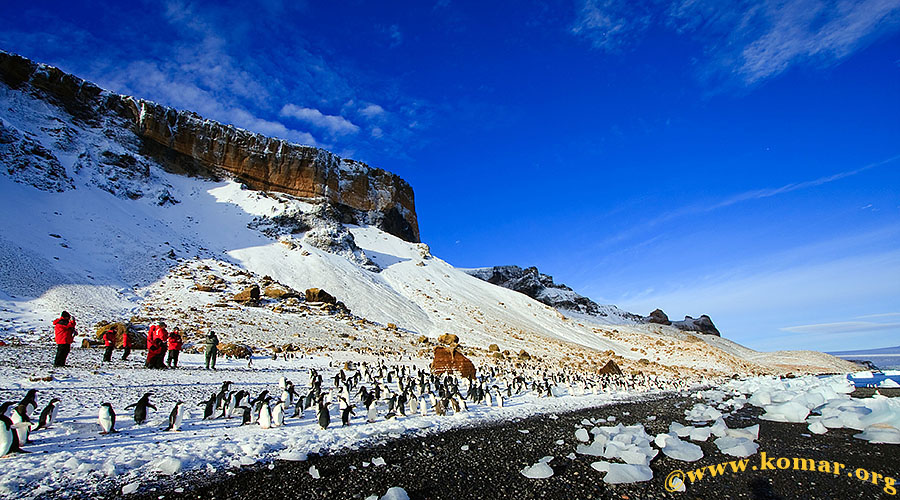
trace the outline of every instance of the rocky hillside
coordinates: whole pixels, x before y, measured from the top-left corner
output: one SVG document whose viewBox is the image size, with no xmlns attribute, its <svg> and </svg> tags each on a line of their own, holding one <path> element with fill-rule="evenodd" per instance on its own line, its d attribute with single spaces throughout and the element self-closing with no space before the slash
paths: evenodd
<svg viewBox="0 0 900 500">
<path fill-rule="evenodd" d="M 74 118 L 75 122 L 90 127 L 105 126 L 107 135 L 119 143 L 130 143 L 141 157 L 151 160 L 170 172 L 215 178 L 225 173 L 255 190 L 280 192 L 315 201 L 326 200 L 340 212 L 345 223 L 371 224 L 411 242 L 420 241 L 412 187 L 398 176 L 314 147 L 296 145 L 283 140 L 270 138 L 203 118 L 189 111 L 180 111 L 141 99 L 112 93 L 53 67 L 35 63 L 23 57 L 0 51 L 0 81 L 11 90 L 27 93 L 63 109 Z M 1 128 L 0 143 L 5 150 L 5 163 L 13 165 L 12 169 L 37 168 L 44 172 L 46 188 L 60 191 L 73 186 L 52 152 L 53 148 L 28 136 L 18 137 L 10 130 Z M 77 131 L 66 126 L 53 131 L 60 145 L 70 144 Z M 146 168 L 131 159 L 101 157 L 88 160 L 107 163 L 126 162 L 138 173 Z"/>
<path fill-rule="evenodd" d="M 464 270 L 469 274 L 484 281 L 512 290 L 522 293 L 540 302 L 562 311 L 572 312 L 598 318 L 608 318 L 616 321 L 637 322 L 641 320 L 640 316 L 620 310 L 614 306 L 600 305 L 590 299 L 575 292 L 569 287 L 564 284 L 555 283 L 553 277 L 539 272 L 536 267 L 522 268 L 518 266 L 496 266 Z"/>
</svg>

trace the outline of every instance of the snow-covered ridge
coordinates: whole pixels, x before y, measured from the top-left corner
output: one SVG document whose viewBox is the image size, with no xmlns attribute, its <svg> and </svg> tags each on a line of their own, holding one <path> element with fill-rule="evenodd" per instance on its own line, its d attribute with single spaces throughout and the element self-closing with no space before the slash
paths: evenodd
<svg viewBox="0 0 900 500">
<path fill-rule="evenodd" d="M 51 66 L 34 63 L 23 57 L 0 51 L 0 80 L 9 88 L 58 108 L 70 116 L 76 125 L 103 128 L 120 144 L 128 143 L 134 156 L 154 161 L 165 170 L 184 174 L 216 177 L 223 172 L 258 190 L 277 191 L 315 200 L 325 200 L 343 210 L 344 216 L 362 223 L 370 223 L 410 241 L 418 241 L 419 235 L 412 188 L 399 176 L 354 160 L 344 159 L 328 151 L 261 135 L 206 119 L 190 111 L 181 111 L 139 98 L 115 94 Z M 65 127 L 59 131 L 64 143 L 70 142 L 72 131 Z"/>
</svg>

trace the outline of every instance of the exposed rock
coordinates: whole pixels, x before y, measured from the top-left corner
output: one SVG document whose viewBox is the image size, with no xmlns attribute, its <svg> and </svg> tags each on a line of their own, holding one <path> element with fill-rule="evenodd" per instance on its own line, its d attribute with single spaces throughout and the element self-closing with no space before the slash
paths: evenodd
<svg viewBox="0 0 900 500">
<path fill-rule="evenodd" d="M 521 360 L 529 360 L 531 359 L 531 355 L 526 351 L 523 349 L 521 349 L 517 357 Z"/>
<path fill-rule="evenodd" d="M 244 303 L 258 301 L 260 297 L 260 290 L 259 286 L 254 284 L 246 288 L 234 296 L 233 300 Z"/>
<path fill-rule="evenodd" d="M 222 290 L 216 286 L 200 283 L 194 284 L 194 289 L 198 291 L 207 292 L 219 292 Z"/>
<path fill-rule="evenodd" d="M 459 337 L 454 334 L 446 333 L 438 336 L 438 342 L 442 344 L 448 345 L 459 344 Z"/>
<path fill-rule="evenodd" d="M 73 180 L 68 176 L 65 168 L 51 151 L 32 138 L 23 135 L 0 120 L 0 159 L 7 173 L 14 181 L 25 184 L 29 184 L 44 191 L 59 192 L 74 188 Z"/>
<path fill-rule="evenodd" d="M 498 345 L 496 344 L 490 344 L 488 348 L 488 351 L 491 352 L 499 352 L 500 350 Z"/>
<path fill-rule="evenodd" d="M 474 379 L 476 372 L 474 364 L 456 348 L 442 347 L 439 346 L 434 348 L 434 358 L 431 366 L 432 372 L 436 374 L 450 372 L 455 372 L 468 379 Z"/>
<path fill-rule="evenodd" d="M 647 322 L 650 323 L 660 324 L 667 325 L 671 325 L 671 322 L 668 317 L 661 309 L 658 308 L 653 311 L 650 314 L 647 318 Z"/>
<path fill-rule="evenodd" d="M 540 273 L 536 267 L 532 267 L 524 269 L 518 266 L 497 266 L 465 270 L 468 274 L 487 282 L 522 293 L 536 300 L 554 308 L 601 317 L 612 315 L 620 317 L 629 321 L 639 322 L 641 317 L 618 309 L 614 306 L 601 306 L 590 299 L 575 292 L 569 286 L 554 283 L 552 276 Z"/>
<path fill-rule="evenodd" d="M 335 304 L 336 300 L 335 298 L 323 289 L 315 288 L 310 288 L 305 291 L 306 301 L 309 302 L 317 302 L 331 304 Z"/>
<path fill-rule="evenodd" d="M 146 333 L 131 323 L 120 323 L 122 322 L 111 323 L 102 321 L 96 325 L 95 334 L 95 339 L 101 340 L 104 333 L 113 325 L 116 329 L 116 348 L 120 348 L 124 347 L 123 342 L 123 337 L 127 330 L 129 334 L 129 338 L 132 349 L 146 349 L 147 337 Z M 98 345 L 104 345 L 100 341 Z M 92 346 L 95 343 L 91 342 Z"/>
<path fill-rule="evenodd" d="M 253 351 L 248 347 L 244 345 L 233 343 L 221 343 L 217 346 L 219 355 L 221 355 L 238 358 L 249 358 Z"/>
<path fill-rule="evenodd" d="M 721 336 L 720 332 L 719 332 L 708 315 L 701 315 L 700 317 L 695 319 L 689 316 L 685 316 L 685 320 L 681 321 L 673 322 L 672 325 L 684 331 L 691 331 L 710 335 Z"/>
<path fill-rule="evenodd" d="M 609 360 L 599 371 L 600 374 L 613 375 L 622 375 L 622 372 L 618 365 L 612 360 Z"/>
<path fill-rule="evenodd" d="M 238 179 L 252 189 L 281 192 L 314 201 L 324 201 L 358 219 L 411 242 L 420 241 L 412 187 L 399 176 L 320 149 L 271 138 L 202 118 L 193 112 L 176 110 L 148 101 L 109 92 L 53 67 L 34 63 L 26 58 L 0 51 L 0 81 L 12 89 L 33 93 L 70 114 L 76 123 L 97 128 L 116 120 L 118 125 L 104 131 L 118 140 L 128 133 L 142 158 L 151 159 L 170 172 L 216 178 L 223 173 Z M 32 156 L 22 153 L 22 140 L 15 140 L 16 155 L 28 164 L 58 178 L 46 184 L 49 189 L 68 185 L 58 161 L 34 161 Z M 138 160 L 134 165 L 124 165 L 124 172 L 134 167 L 136 173 L 147 166 Z M 133 159 L 118 157 L 110 161 L 130 163 Z M 60 136 L 61 143 L 72 143 Z"/>
<path fill-rule="evenodd" d="M 272 284 L 264 288 L 263 293 L 266 297 L 272 298 L 280 300 L 293 297 L 300 297 L 300 293 L 286 286 L 279 284 Z"/>
</svg>

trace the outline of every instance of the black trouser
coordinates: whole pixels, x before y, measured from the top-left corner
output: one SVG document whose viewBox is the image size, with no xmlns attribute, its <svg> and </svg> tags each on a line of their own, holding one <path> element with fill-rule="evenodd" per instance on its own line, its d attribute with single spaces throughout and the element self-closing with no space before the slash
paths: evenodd
<svg viewBox="0 0 900 500">
<path fill-rule="evenodd" d="M 113 345 L 108 345 L 110 346 L 106 346 L 105 351 L 103 358 L 103 362 L 110 362 L 115 346 Z"/>
<path fill-rule="evenodd" d="M 65 366 L 66 359 L 69 353 L 71 348 L 71 344 L 57 344 L 57 350 L 55 359 L 54 366 L 59 367 Z"/>
<path fill-rule="evenodd" d="M 168 353 L 168 360 L 167 364 L 171 367 L 177 367 L 178 359 L 180 352 L 179 350 L 169 350 Z"/>
<path fill-rule="evenodd" d="M 211 368 L 215 371 L 215 366 L 217 354 L 217 346 L 211 346 L 207 345 L 205 355 L 206 368 L 207 370 Z"/>
<path fill-rule="evenodd" d="M 124 352 L 122 358 L 123 361 L 127 360 L 128 357 L 131 351 L 131 348 L 127 346 L 124 347 Z"/>
</svg>

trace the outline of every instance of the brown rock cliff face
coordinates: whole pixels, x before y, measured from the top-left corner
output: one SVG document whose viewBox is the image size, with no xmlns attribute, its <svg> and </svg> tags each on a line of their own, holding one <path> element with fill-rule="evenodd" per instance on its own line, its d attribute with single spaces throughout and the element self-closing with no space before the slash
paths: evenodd
<svg viewBox="0 0 900 500">
<path fill-rule="evenodd" d="M 191 175 L 215 175 L 223 171 L 256 190 L 281 192 L 309 199 L 326 201 L 348 212 L 365 212 L 365 218 L 382 229 L 408 241 L 419 242 L 419 233 L 412 188 L 400 176 L 351 160 L 345 159 L 322 149 L 290 143 L 205 119 L 189 111 L 180 111 L 145 100 L 114 94 L 53 67 L 37 64 L 25 58 L 0 51 L 0 80 L 14 90 L 29 85 L 33 93 L 64 109 L 75 118 L 89 125 L 100 125 L 104 114 L 118 119 L 121 125 L 132 130 L 139 139 L 141 154 L 152 158 L 169 171 Z"/>
</svg>

